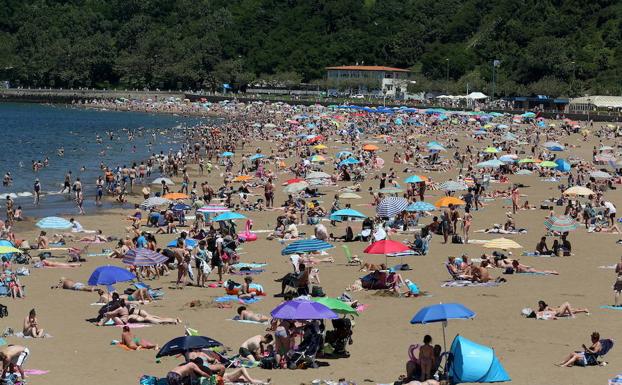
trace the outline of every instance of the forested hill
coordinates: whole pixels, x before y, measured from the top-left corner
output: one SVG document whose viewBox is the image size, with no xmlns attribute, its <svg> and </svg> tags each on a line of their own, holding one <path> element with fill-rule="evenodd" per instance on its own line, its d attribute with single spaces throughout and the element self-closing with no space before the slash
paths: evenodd
<svg viewBox="0 0 622 385">
<path fill-rule="evenodd" d="M 324 66 L 345 64 L 388 65 L 412 69 L 420 87 L 441 88 L 463 92 L 467 83 L 474 89 L 487 90 L 490 84 L 493 59 L 499 59 L 497 89 L 500 94 L 546 93 L 552 95 L 592 93 L 622 94 L 622 1 L 616 0 L 175 0 L 0 0 L 0 80 L 10 80 L 21 85 L 66 87 L 93 86 L 210 88 L 226 82 L 238 85 L 261 79 L 295 82 L 321 80 Z M 448 70 L 450 84 L 445 84 Z"/>
</svg>

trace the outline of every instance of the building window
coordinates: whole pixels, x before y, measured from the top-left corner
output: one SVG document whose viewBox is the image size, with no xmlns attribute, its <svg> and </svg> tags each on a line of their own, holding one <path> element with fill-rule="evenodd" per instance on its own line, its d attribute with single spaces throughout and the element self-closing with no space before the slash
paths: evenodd
<svg viewBox="0 0 622 385">
<path fill-rule="evenodd" d="M 389 91 L 390 91 L 394 88 L 393 87 L 391 84 L 387 84 L 386 86 L 386 90 Z"/>
<path fill-rule="evenodd" d="M 386 72 L 385 74 L 385 78 L 393 78 L 393 73 L 389 72 Z"/>
</svg>

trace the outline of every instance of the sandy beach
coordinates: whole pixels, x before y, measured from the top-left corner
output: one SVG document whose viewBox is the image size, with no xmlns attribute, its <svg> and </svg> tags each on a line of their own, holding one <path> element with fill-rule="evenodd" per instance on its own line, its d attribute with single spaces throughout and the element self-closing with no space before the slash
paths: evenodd
<svg viewBox="0 0 622 385">
<path fill-rule="evenodd" d="M 618 327 L 622 310 L 601 309 L 600 305 L 613 305 L 614 270 L 598 267 L 619 263 L 619 234 L 588 232 L 582 226 L 568 235 L 573 247 L 571 256 L 546 258 L 520 255 L 523 251 L 532 251 L 546 231 L 543 224 L 549 210 L 520 210 L 514 216 L 517 227 L 526 228 L 528 233 L 508 235 L 477 233 L 473 230 L 489 228 L 495 223 L 503 224 L 512 208 L 509 198 L 497 197 L 473 214 L 471 240 L 488 240 L 506 236 L 524 247 L 512 252 L 521 263 L 543 270 L 556 270 L 560 275 L 504 275 L 502 269 L 488 269 L 493 277 L 505 277 L 508 281 L 496 287 L 440 287 L 450 277 L 444 265 L 448 257 L 464 254 L 476 259 L 493 251 L 478 244 L 443 244 L 443 236 L 433 235 L 428 255 L 388 258 L 389 264 L 408 263 L 413 270 L 400 273 L 430 294 L 415 298 L 380 295 L 374 290 L 354 292 L 352 296 L 367 307 L 355 320 L 353 344 L 348 347 L 350 358 L 323 359 L 329 366 L 305 370 L 277 370 L 249 369 L 254 378 L 271 379 L 273 384 L 310 384 L 313 379 L 334 380 L 344 378 L 359 384 L 389 384 L 404 374 L 409 344 L 421 343 L 424 335 L 431 334 L 434 344 L 442 344 L 442 324 L 411 325 L 409 321 L 420 308 L 431 304 L 460 302 L 477 313 L 473 320 L 449 320 L 447 327 L 447 346 L 457 334 L 492 348 L 515 384 L 602 384 L 619 373 L 622 352 L 617 345 L 606 355 L 607 366 L 560 368 L 553 365 L 588 342 L 590 334 L 597 330 L 603 338 L 619 339 Z M 1 298 L 0 302 L 9 307 L 9 316 L 0 320 L 0 325 L 18 330 L 29 310 L 35 308 L 41 325 L 53 338 L 35 339 L 6 338 L 9 343 L 27 346 L 32 351 L 25 368 L 47 370 L 47 374 L 29 377 L 28 384 L 67 385 L 86 383 L 136 384 L 143 373 L 163 377 L 180 360 L 166 356 L 156 363 L 154 351 L 126 351 L 110 343 L 120 338 L 121 328 L 98 327 L 86 320 L 97 315 L 97 294 L 67 290 L 50 290 L 61 276 L 85 283 L 95 267 L 110 264 L 123 267 L 122 261 L 94 255 L 76 269 L 30 268 L 30 276 L 20 278 L 26 289 L 26 299 Z M 236 304 L 228 310 L 210 306 L 191 308 L 185 304 L 195 299 L 208 304 L 216 297 L 224 294 L 223 288 L 201 288 L 189 286 L 181 290 L 169 290 L 176 275 L 174 271 L 170 275 L 148 284 L 165 289 L 164 299 L 143 306 L 152 314 L 182 318 L 183 325 L 159 325 L 132 330 L 136 335 L 161 345 L 184 333 L 184 324 L 219 341 L 236 353 L 241 343 L 251 336 L 264 333 L 266 326 L 233 322 Z M 408 175 L 424 175 L 436 182 L 454 179 L 460 174 L 455 164 L 442 172 L 421 170 L 403 172 L 408 165 L 392 163 L 394 152 L 405 152 L 401 139 L 407 136 L 395 128 L 394 144 L 371 133 L 362 134 L 355 147 L 371 142 L 380 147 L 376 154 L 385 160 L 384 168 L 369 172 L 358 193 L 363 199 L 349 201 L 353 208 L 371 217 L 377 214 L 367 189 L 377 190 L 379 181 L 372 176 L 394 169 L 400 186 Z M 267 263 L 266 272 L 253 277 L 269 294 L 249 307 L 256 312 L 268 315 L 283 299 L 272 296 L 280 291 L 280 283 L 273 281 L 291 271 L 291 263 L 279 251 L 288 243 L 265 239 L 268 233 L 261 231 L 256 242 L 242 243 L 240 250 L 241 261 Z M 336 262 L 319 264 L 321 285 L 327 296 L 336 297 L 364 273 L 356 266 L 347 266 L 342 242 L 332 242 L 335 247 L 326 251 Z M 521 204 L 526 200 L 537 207 L 545 199 L 560 196 L 559 183 L 566 183 L 566 175 L 557 183 L 547 182 L 537 175 L 510 175 L 508 183 L 491 183 L 487 191 L 506 190 L 514 183 L 521 183 Z M 129 210 L 112 209 L 99 214 L 76 217 L 85 229 L 100 229 L 106 234 L 124 238 Z M 520 314 L 523 308 L 536 308 L 539 299 L 556 306 L 568 301 L 574 307 L 587 307 L 591 314 L 548 321 L 525 318 Z M 574 133 L 558 140 L 568 145 L 560 157 L 579 157 L 590 163 L 593 147 L 606 144 L 618 149 L 619 138 L 599 138 L 590 133 L 584 142 L 582 134 Z M 450 137 L 458 139 L 458 146 L 440 154 L 447 159 L 470 144 L 475 153 L 493 144 L 488 138 L 476 143 L 470 128 L 455 125 L 449 129 Z M 240 211 L 254 222 L 253 230 L 273 230 L 279 210 Z M 276 149 L 276 143 L 271 140 L 248 140 L 244 150 L 237 150 L 234 159 L 236 173 L 242 154 L 253 154 L 258 147 L 267 155 Z M 218 186 L 222 183 L 222 168 L 201 176 L 195 163 L 188 166 L 190 180 Z M 34 224 L 38 218 L 29 218 L 13 227 L 17 238 L 34 241 L 39 233 Z M 385 256 L 363 254 L 368 242 L 350 242 L 348 248 L 366 262 L 385 263 Z M 275 206 L 280 206 L 287 197 L 281 184 L 294 176 L 291 172 L 279 171 L 275 182 Z M 331 157 L 350 145 L 332 134 L 324 143 L 327 147 L 324 156 Z M 340 181 L 337 186 L 321 188 L 320 205 L 327 211 L 338 188 L 352 184 Z M 328 231 L 342 236 L 348 223 L 357 233 L 361 222 L 341 222 L 334 227 L 324 218 Z M 416 141 L 423 143 L 434 140 L 447 144 L 447 137 L 434 136 L 428 132 L 418 134 Z M 622 207 L 622 199 L 616 190 L 607 190 L 603 196 L 618 207 Z M 413 241 L 413 231 L 390 233 L 390 240 Z M 116 242 L 89 245 L 88 254 L 115 247 Z M 444 191 L 427 189 L 425 201 L 432 203 L 444 195 Z M 161 246 L 176 238 L 177 234 L 156 235 Z M 313 225 L 301 225 L 298 230 L 313 235 Z M 252 200 L 263 195 L 263 187 L 254 187 Z M 521 145 L 521 158 L 531 154 L 529 145 Z M 142 196 L 132 195 L 129 202 L 142 203 Z M 290 158 L 283 161 L 290 166 L 300 159 Z M 555 214 L 563 214 L 564 206 L 555 206 Z M 423 217 L 419 224 L 429 224 L 432 217 Z M 322 170 L 334 173 L 328 162 Z M 127 284 L 116 284 L 116 289 L 123 290 Z M 562 121 L 546 121 L 559 127 Z M 276 161 L 265 166 L 274 170 Z M 68 245 L 83 247 L 83 242 Z M 548 247 L 554 240 L 547 236 Z M 523 123 L 513 129 L 528 127 Z"/>
</svg>

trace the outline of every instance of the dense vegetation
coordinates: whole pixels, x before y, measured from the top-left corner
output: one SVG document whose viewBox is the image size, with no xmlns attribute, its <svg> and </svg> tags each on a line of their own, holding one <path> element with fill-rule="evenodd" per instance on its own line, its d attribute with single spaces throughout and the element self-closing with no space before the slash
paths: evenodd
<svg viewBox="0 0 622 385">
<path fill-rule="evenodd" d="M 497 70 L 497 93 L 501 95 L 531 94 L 574 95 L 589 93 L 622 94 L 622 1 L 616 0 L 237 0 L 0 0 L 0 78 L 23 86 L 169 88 L 216 88 L 224 82 L 238 86 L 256 80 L 288 82 L 322 82 L 324 66 L 360 63 L 411 68 L 419 88 L 465 93 L 466 87 L 490 93 L 493 59 L 502 61 Z"/>
</svg>

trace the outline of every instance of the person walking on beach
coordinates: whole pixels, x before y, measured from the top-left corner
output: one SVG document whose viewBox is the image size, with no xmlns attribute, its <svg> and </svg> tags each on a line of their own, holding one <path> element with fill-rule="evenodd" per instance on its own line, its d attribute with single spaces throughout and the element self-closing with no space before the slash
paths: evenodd
<svg viewBox="0 0 622 385">
<path fill-rule="evenodd" d="M 34 201 L 34 205 L 38 205 L 40 201 L 41 188 L 41 184 L 38 178 L 36 178 L 34 183 L 33 190 Z"/>
<path fill-rule="evenodd" d="M 104 185 L 104 180 L 102 176 L 99 176 L 96 182 L 96 191 L 95 202 L 98 206 L 102 204 L 103 193 Z"/>
</svg>

